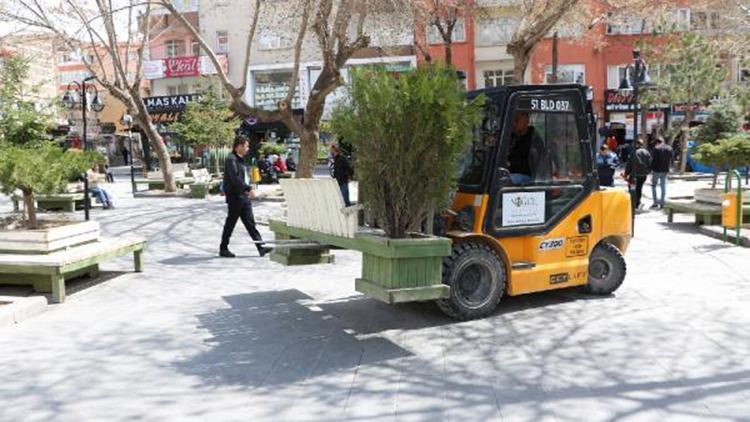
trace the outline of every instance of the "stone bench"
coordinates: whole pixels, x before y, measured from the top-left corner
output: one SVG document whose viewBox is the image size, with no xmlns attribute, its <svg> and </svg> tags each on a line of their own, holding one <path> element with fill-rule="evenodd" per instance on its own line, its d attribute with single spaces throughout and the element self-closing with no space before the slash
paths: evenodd
<svg viewBox="0 0 750 422">
<path fill-rule="evenodd" d="M 84 193 L 80 192 L 74 193 L 64 193 L 45 195 L 35 195 L 35 201 L 39 209 L 48 210 L 61 210 L 70 212 L 74 212 L 79 205 L 83 208 L 84 200 Z M 13 203 L 14 211 L 18 212 L 21 208 L 21 204 L 23 204 L 23 197 L 14 194 L 10 196 Z"/>
<path fill-rule="evenodd" d="M 147 244 L 146 240 L 141 238 L 103 238 L 98 240 L 47 254 L 18 254 L 0 253 L 0 284 L 23 284 L 32 285 L 36 291 L 45 292 L 51 292 L 52 302 L 59 303 L 65 301 L 65 281 L 84 275 L 92 277 L 98 277 L 100 263 L 128 253 L 134 253 L 134 264 L 136 273 L 143 271 L 142 254 Z"/>
<path fill-rule="evenodd" d="M 685 214 L 695 214 L 695 225 L 720 225 L 722 218 L 722 205 L 699 202 L 692 199 L 673 199 L 665 202 L 664 209 L 667 214 L 667 222 L 672 223 L 674 219 L 674 214 L 682 213 Z M 750 205 L 746 205 L 743 208 L 744 221 L 750 221 Z"/>
</svg>

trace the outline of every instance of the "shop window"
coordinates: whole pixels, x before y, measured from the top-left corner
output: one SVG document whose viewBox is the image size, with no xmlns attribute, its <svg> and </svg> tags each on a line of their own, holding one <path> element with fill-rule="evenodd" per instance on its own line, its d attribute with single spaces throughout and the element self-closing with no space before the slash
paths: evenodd
<svg viewBox="0 0 750 422">
<path fill-rule="evenodd" d="M 555 83 L 566 84 L 574 83 L 577 84 L 585 84 L 585 65 L 558 65 L 557 78 Z M 552 66 L 547 64 L 545 71 L 545 83 L 552 83 Z"/>
<path fill-rule="evenodd" d="M 485 88 L 497 87 L 512 84 L 513 80 L 513 69 L 501 69 L 499 70 L 491 70 L 483 72 Z"/>
<path fill-rule="evenodd" d="M 286 98 L 289 89 L 288 85 L 292 75 L 292 71 L 282 71 L 278 72 L 253 72 L 254 82 L 254 90 L 255 106 L 263 109 L 270 110 L 276 109 L 280 101 Z M 300 108 L 301 104 L 299 94 L 299 89 L 296 89 L 292 104 L 293 108 Z"/>
<path fill-rule="evenodd" d="M 216 53 L 221 54 L 227 54 L 229 49 L 228 47 L 229 41 L 228 31 L 216 31 Z"/>
<path fill-rule="evenodd" d="M 453 29 L 452 34 L 452 42 L 456 43 L 459 42 L 466 42 L 465 26 L 465 22 L 463 18 L 458 18 Z M 435 25 L 430 25 L 427 32 L 427 40 L 429 44 L 443 44 L 443 39 L 439 31 Z"/>
</svg>

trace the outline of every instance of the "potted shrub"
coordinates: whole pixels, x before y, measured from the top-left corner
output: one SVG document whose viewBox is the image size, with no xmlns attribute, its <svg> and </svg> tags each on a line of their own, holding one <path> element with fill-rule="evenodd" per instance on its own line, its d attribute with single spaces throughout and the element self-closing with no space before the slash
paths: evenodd
<svg viewBox="0 0 750 422">
<path fill-rule="evenodd" d="M 28 61 L 21 56 L 11 55 L 0 68 L 0 191 L 10 196 L 19 190 L 24 204 L 24 214 L 20 219 L 10 218 L 0 221 L 0 251 L 47 252 L 98 238 L 99 228 L 96 223 L 80 223 L 68 221 L 40 221 L 37 217 L 35 195 L 58 193 L 66 191 L 68 181 L 81 174 L 96 163 L 103 163 L 102 156 L 95 152 L 65 151 L 50 141 L 47 134 L 53 121 L 51 109 L 39 108 L 37 102 L 26 98 L 23 86 L 29 70 Z"/>
<path fill-rule="evenodd" d="M 20 221 L 6 221 L 0 229 L 0 250 L 8 251 L 45 252 L 97 239 L 99 230 L 97 222 L 75 222 L 62 220 L 42 221 L 38 219 L 35 198 L 36 194 L 48 194 L 64 192 L 69 180 L 83 173 L 94 164 L 103 161 L 98 153 L 85 153 L 74 150 L 65 151 L 47 140 L 38 145 L 30 146 L 0 145 L 0 190 L 7 195 L 20 190 L 23 199 L 24 207 L 24 215 Z"/>
<path fill-rule="evenodd" d="M 455 71 L 442 66 L 428 66 L 417 70 L 395 75 L 382 68 L 367 68 L 354 71 L 348 99 L 334 111 L 332 122 L 333 130 L 352 144 L 355 151 L 355 171 L 359 186 L 360 203 L 372 214 L 383 230 L 384 235 L 357 235 L 363 257 L 362 278 L 356 281 L 357 290 L 389 302 L 443 298 L 448 296 L 448 287 L 442 284 L 442 257 L 451 254 L 450 239 L 423 234 L 422 227 L 424 222 L 432 219 L 435 209 L 447 204 L 458 159 L 470 138 L 470 129 L 479 119 L 482 100 L 468 102 L 460 87 Z"/>
<path fill-rule="evenodd" d="M 717 188 L 717 182 L 719 174 L 722 168 L 726 168 L 731 171 L 731 170 L 750 163 L 750 138 L 747 134 L 741 133 L 736 133 L 715 143 L 708 143 L 700 145 L 697 149 L 696 159 L 701 161 L 716 168 L 717 172 L 715 173 L 711 188 L 701 188 L 695 190 L 695 197 L 696 201 L 717 204 L 722 204 L 724 189 L 721 187 Z M 750 191 L 744 188 L 749 194 L 743 194 L 743 202 L 750 204 Z"/>
</svg>

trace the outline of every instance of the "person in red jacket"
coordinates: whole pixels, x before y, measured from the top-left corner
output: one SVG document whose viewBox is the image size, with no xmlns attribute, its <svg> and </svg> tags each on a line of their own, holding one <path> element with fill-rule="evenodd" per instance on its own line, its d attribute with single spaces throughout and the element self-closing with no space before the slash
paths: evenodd
<svg viewBox="0 0 750 422">
<path fill-rule="evenodd" d="M 278 156 L 274 156 L 275 160 L 273 165 L 277 173 L 281 174 L 286 173 L 287 169 L 287 167 L 284 161 Z"/>
</svg>

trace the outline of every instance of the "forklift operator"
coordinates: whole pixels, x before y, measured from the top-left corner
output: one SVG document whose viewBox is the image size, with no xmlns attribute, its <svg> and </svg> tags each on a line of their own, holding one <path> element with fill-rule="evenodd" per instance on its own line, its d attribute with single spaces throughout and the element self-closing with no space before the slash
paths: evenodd
<svg viewBox="0 0 750 422">
<path fill-rule="evenodd" d="M 552 176 L 556 167 L 553 162 L 553 152 L 548 150 L 543 139 L 539 136 L 534 126 L 530 125 L 530 114 L 526 112 L 518 112 L 514 117 L 508 157 L 508 168 L 513 184 L 520 185 L 529 183 L 533 181 L 541 181 Z"/>
</svg>

